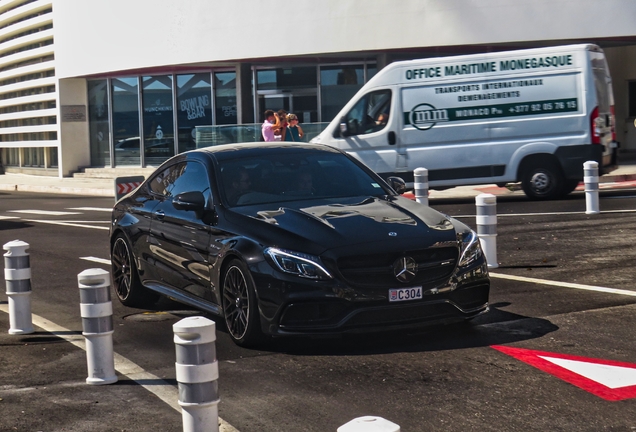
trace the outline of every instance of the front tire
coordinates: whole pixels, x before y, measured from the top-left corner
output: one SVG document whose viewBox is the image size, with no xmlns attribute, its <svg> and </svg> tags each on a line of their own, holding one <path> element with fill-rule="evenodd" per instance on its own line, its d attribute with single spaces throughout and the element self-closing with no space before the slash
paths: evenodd
<svg viewBox="0 0 636 432">
<path fill-rule="evenodd" d="M 225 322 L 229 335 L 237 345 L 245 347 L 255 346 L 263 342 L 264 336 L 261 330 L 256 297 L 253 280 L 246 265 L 238 259 L 233 259 L 227 266 L 223 276 L 222 301 Z"/>
<path fill-rule="evenodd" d="M 549 164 L 546 166 L 536 166 L 525 170 L 522 180 L 522 187 L 525 193 L 530 199 L 537 200 L 546 200 L 555 199 L 561 196 L 565 181 L 559 167 L 554 164 Z"/>
<path fill-rule="evenodd" d="M 143 308 L 153 305 L 159 298 L 158 294 L 143 287 L 139 279 L 139 275 L 137 269 L 130 245 L 126 238 L 122 234 L 118 234 L 113 243 L 111 254 L 111 260 L 113 283 L 113 287 L 120 302 L 125 306 Z"/>
</svg>

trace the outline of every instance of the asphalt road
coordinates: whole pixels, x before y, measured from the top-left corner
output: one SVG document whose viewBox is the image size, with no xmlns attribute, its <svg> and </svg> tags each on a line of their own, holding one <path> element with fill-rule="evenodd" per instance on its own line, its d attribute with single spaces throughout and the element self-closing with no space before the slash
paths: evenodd
<svg viewBox="0 0 636 432">
<path fill-rule="evenodd" d="M 522 197 L 499 198 L 498 270 L 492 269 L 491 312 L 468 324 L 409 332 L 322 339 L 278 339 L 265 351 L 246 350 L 233 345 L 219 321 L 217 351 L 220 364 L 220 416 L 241 432 L 292 431 L 332 431 L 353 418 L 364 415 L 380 416 L 399 424 L 403 431 L 602 431 L 636 431 L 636 400 L 609 401 L 491 347 L 503 346 L 635 364 L 636 296 L 581 288 L 587 286 L 614 288 L 636 294 L 633 263 L 636 259 L 636 190 L 603 191 L 600 215 L 586 215 L 583 194 L 577 193 L 564 200 L 537 204 Z M 121 376 L 118 384 L 96 387 L 86 385 L 86 355 L 81 349 L 40 328 L 35 334 L 15 337 L 0 331 L 0 431 L 181 431 L 181 416 L 176 410 L 131 379 Z M 30 243 L 33 289 L 32 312 L 71 331 L 66 336 L 81 334 L 77 274 L 86 268 L 110 266 L 81 258 L 109 259 L 107 228 L 112 199 L 0 192 L 0 244 L 16 239 Z M 173 323 L 197 312 L 163 299 L 153 313 L 127 308 L 114 301 L 115 351 L 164 381 L 146 383 L 175 388 Z M 474 200 L 432 200 L 431 205 L 474 226 Z M 8 315 L 0 311 L 0 329 L 9 329 Z M 633 390 L 636 383 L 625 380 L 618 389 Z M 540 283 L 513 280 L 509 277 L 536 278 Z M 562 286 L 559 282 L 579 284 L 578 288 Z M 4 294 L 0 298 L 0 306 L 7 306 Z"/>
</svg>

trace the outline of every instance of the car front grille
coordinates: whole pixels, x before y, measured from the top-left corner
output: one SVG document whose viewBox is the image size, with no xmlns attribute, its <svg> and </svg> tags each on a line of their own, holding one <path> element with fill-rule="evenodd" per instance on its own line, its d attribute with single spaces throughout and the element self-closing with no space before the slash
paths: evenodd
<svg viewBox="0 0 636 432">
<path fill-rule="evenodd" d="M 459 251 L 454 247 L 446 247 L 412 251 L 407 251 L 403 253 L 391 253 L 342 257 L 337 260 L 338 270 L 349 285 L 360 287 L 382 287 L 395 288 L 411 286 L 434 286 L 450 277 L 457 263 Z M 393 264 L 402 257 L 410 257 L 414 259 L 418 268 L 416 276 L 407 283 L 402 283 L 397 280 L 394 273 Z"/>
</svg>

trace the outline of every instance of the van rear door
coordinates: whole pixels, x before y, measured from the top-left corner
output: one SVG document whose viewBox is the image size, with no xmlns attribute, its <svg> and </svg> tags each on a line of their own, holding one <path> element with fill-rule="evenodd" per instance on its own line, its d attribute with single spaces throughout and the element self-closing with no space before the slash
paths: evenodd
<svg viewBox="0 0 636 432">
<path fill-rule="evenodd" d="M 592 74 L 597 104 L 590 116 L 590 125 L 591 129 L 592 143 L 603 146 L 602 159 L 602 167 L 608 167 L 614 163 L 612 156 L 615 150 L 615 130 L 614 103 L 611 78 L 606 60 L 603 52 L 599 49 L 589 51 Z"/>
</svg>

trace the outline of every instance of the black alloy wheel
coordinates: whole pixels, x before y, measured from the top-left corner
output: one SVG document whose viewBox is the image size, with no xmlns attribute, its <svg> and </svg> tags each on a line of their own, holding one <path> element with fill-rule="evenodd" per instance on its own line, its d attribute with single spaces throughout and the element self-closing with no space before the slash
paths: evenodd
<svg viewBox="0 0 636 432">
<path fill-rule="evenodd" d="M 142 287 L 140 282 L 136 267 L 129 244 L 123 235 L 119 234 L 116 238 L 112 248 L 111 255 L 113 286 L 116 294 L 121 303 L 127 306 L 134 307 L 145 307 L 154 304 L 158 298 L 157 294 Z"/>
<path fill-rule="evenodd" d="M 262 341 L 263 337 L 260 326 L 256 304 L 256 300 L 253 281 L 245 264 L 238 259 L 234 259 L 228 265 L 223 278 L 222 302 L 226 326 L 230 336 L 235 343 L 240 346 L 253 346 Z"/>
</svg>

